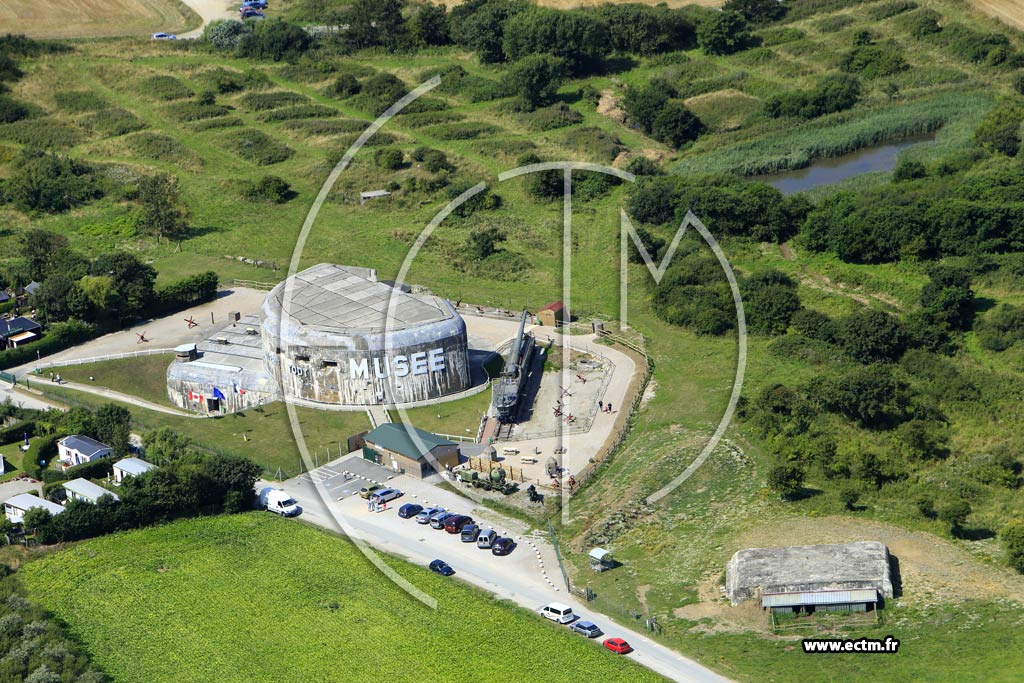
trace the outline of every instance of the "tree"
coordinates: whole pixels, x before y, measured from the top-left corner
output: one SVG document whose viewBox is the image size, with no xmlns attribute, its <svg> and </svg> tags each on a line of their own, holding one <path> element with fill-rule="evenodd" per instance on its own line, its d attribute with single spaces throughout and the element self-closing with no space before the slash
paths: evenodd
<svg viewBox="0 0 1024 683">
<path fill-rule="evenodd" d="M 804 308 L 794 312 L 790 320 L 791 325 L 796 332 L 808 338 L 828 343 L 834 343 L 838 341 L 839 335 L 839 328 L 835 321 L 826 314 L 816 310 Z"/>
<path fill-rule="evenodd" d="M 920 301 L 923 309 L 933 320 L 954 330 L 965 330 L 970 328 L 974 315 L 974 293 L 971 287 L 971 274 L 966 269 L 937 265 L 929 269 L 929 281 L 922 290 Z"/>
<path fill-rule="evenodd" d="M 853 488 L 846 488 L 841 490 L 839 496 L 842 503 L 846 510 L 853 511 L 860 498 L 860 492 Z"/>
<path fill-rule="evenodd" d="M 397 170 L 404 164 L 404 156 L 400 149 L 394 148 L 381 148 L 376 151 L 374 155 L 374 160 L 378 167 L 388 170 Z"/>
<path fill-rule="evenodd" d="M 785 463 L 776 465 L 769 470 L 767 480 L 770 487 L 779 494 L 783 500 L 789 500 L 801 491 L 805 476 L 804 470 L 797 465 Z"/>
<path fill-rule="evenodd" d="M 244 57 L 277 61 L 292 61 L 297 59 L 313 45 L 313 39 L 302 27 L 277 19 L 256 22 L 253 31 L 242 38 L 239 45 L 239 54 Z"/>
<path fill-rule="evenodd" d="M 162 238 L 175 236 L 184 230 L 188 223 L 188 209 L 181 204 L 179 183 L 176 177 L 161 173 L 150 176 L 144 176 L 140 179 L 138 195 L 139 214 L 136 223 L 141 230 Z"/>
<path fill-rule="evenodd" d="M 491 226 L 475 230 L 468 236 L 466 246 L 467 254 L 471 260 L 481 261 L 494 254 L 500 251 L 500 244 L 506 240 L 504 232 L 498 227 Z"/>
<path fill-rule="evenodd" d="M 348 49 L 356 50 L 379 46 L 392 50 L 408 44 L 409 34 L 402 12 L 403 0 L 354 0 L 348 8 L 340 16 L 339 23 L 349 27 L 339 34 L 339 40 Z"/>
<path fill-rule="evenodd" d="M 1007 557 L 1007 565 L 1024 575 L 1024 523 L 1018 520 L 1009 523 L 1003 529 L 1000 534 L 1004 550 Z"/>
<path fill-rule="evenodd" d="M 98 408 L 94 413 L 95 427 L 95 438 L 111 447 L 116 456 L 123 457 L 129 453 L 129 443 L 131 419 L 131 414 L 125 407 L 112 403 L 108 403 Z"/>
<path fill-rule="evenodd" d="M 93 261 L 89 270 L 91 275 L 111 277 L 120 298 L 124 302 L 121 310 L 116 312 L 121 322 L 143 317 L 156 301 L 155 286 L 156 272 L 153 266 L 143 262 L 140 258 L 128 251 L 115 251 L 102 254 Z"/>
<path fill-rule="evenodd" d="M 724 10 L 738 13 L 752 24 L 765 24 L 781 19 L 787 14 L 789 6 L 777 0 L 729 0 L 723 6 Z"/>
<path fill-rule="evenodd" d="M 1006 99 L 1002 101 L 984 118 L 975 131 L 975 140 L 984 149 L 1010 156 L 1016 156 L 1020 147 L 1020 130 L 1021 124 L 1024 119 L 1024 105 L 1015 100 Z"/>
<path fill-rule="evenodd" d="M 894 360 L 898 359 L 906 349 L 907 335 L 905 328 L 899 320 L 889 314 L 873 309 L 866 309 L 845 317 L 840 322 L 840 341 L 843 348 L 851 357 L 863 363 Z"/>
<path fill-rule="evenodd" d="M 516 13 L 507 20 L 503 28 L 502 48 L 508 61 L 517 61 L 531 55 L 548 54 L 562 59 L 570 73 L 577 75 L 595 69 L 609 51 L 609 38 L 607 26 L 601 18 L 590 12 L 578 10 L 559 10 L 547 8 L 534 7 L 524 12 Z"/>
<path fill-rule="evenodd" d="M 798 296 L 796 283 L 779 271 L 773 269 L 750 276 L 743 285 L 746 290 L 743 297 L 747 320 L 750 331 L 756 334 L 777 335 L 785 333 L 795 312 L 802 307 Z"/>
<path fill-rule="evenodd" d="M 972 511 L 971 505 L 967 501 L 961 500 L 954 500 L 938 510 L 938 518 L 950 525 L 950 533 L 955 537 L 960 536 L 967 519 Z"/>
<path fill-rule="evenodd" d="M 728 55 L 744 49 L 752 43 L 753 37 L 748 23 L 741 14 L 731 11 L 723 11 L 715 14 L 703 21 L 697 28 L 697 42 L 705 53 L 715 55 Z"/>
<path fill-rule="evenodd" d="M 896 379 L 891 368 L 884 365 L 875 364 L 862 367 L 856 367 L 838 378 L 834 385 L 833 395 L 822 397 L 829 409 L 834 410 L 866 427 L 882 428 L 894 425 L 905 419 L 907 410 L 907 389 L 905 383 Z"/>
<path fill-rule="evenodd" d="M 239 20 L 230 19 L 228 20 L 219 20 L 209 23 L 204 30 L 204 39 L 216 47 L 223 50 L 236 50 L 245 37 L 252 33 L 252 27 Z"/>
<path fill-rule="evenodd" d="M 453 34 L 458 43 L 475 51 L 479 60 L 484 63 L 494 63 L 504 61 L 506 56 L 503 48 L 504 28 L 508 19 L 530 8 L 528 4 L 522 0 L 488 0 L 484 2 L 466 3 L 452 11 Z"/>
<path fill-rule="evenodd" d="M 26 263 L 28 276 L 33 280 L 40 281 L 44 280 L 49 272 L 55 255 L 66 250 L 68 246 L 68 241 L 66 237 L 40 228 L 33 228 L 22 233 L 19 238 L 19 254 Z"/>
<path fill-rule="evenodd" d="M 35 535 L 38 542 L 44 545 L 52 544 L 56 539 L 53 527 L 53 516 L 49 511 L 43 508 L 32 508 L 27 511 L 23 517 L 23 521 L 22 526 L 27 532 Z"/>
<path fill-rule="evenodd" d="M 546 55 L 538 54 L 524 57 L 508 68 L 503 78 L 503 83 L 507 92 L 517 95 L 526 108 L 532 111 L 538 107 L 550 105 L 554 102 L 558 88 L 565 74 L 565 65 L 563 60 Z"/>
<path fill-rule="evenodd" d="M 93 305 L 77 282 L 67 275 L 61 274 L 54 274 L 43 281 L 39 288 L 31 298 L 32 305 L 36 308 L 39 316 L 46 323 L 59 322 L 74 318 L 80 320 L 91 320 L 94 309 Z"/>
<path fill-rule="evenodd" d="M 607 3 L 597 7 L 593 10 L 607 23 L 611 49 L 616 52 L 644 55 L 651 55 L 692 48 L 695 41 L 695 28 L 684 12 L 660 7 L 652 7 L 636 3 L 616 4 Z"/>
<path fill-rule="evenodd" d="M 428 4 L 419 7 L 418 11 L 410 18 L 408 24 L 411 35 L 420 45 L 435 46 L 447 45 L 452 42 L 451 38 L 449 21 L 445 5 L 432 5 Z"/>
<path fill-rule="evenodd" d="M 162 427 L 155 430 L 151 430 L 142 435 L 142 441 L 145 454 L 149 461 L 162 466 L 172 463 L 191 451 L 193 441 L 188 437 L 167 427 Z"/>
<path fill-rule="evenodd" d="M 648 133 L 652 131 L 655 120 L 664 108 L 670 97 L 675 96 L 676 92 L 670 85 L 661 81 L 652 81 L 644 86 L 628 88 L 622 101 L 622 105 L 632 123 Z"/>
<path fill-rule="evenodd" d="M 655 117 L 652 123 L 651 131 L 654 138 L 677 149 L 697 139 L 706 129 L 702 121 L 694 114 L 680 101 L 668 101 Z"/>
<path fill-rule="evenodd" d="M 245 457 L 217 454 L 205 457 L 201 472 L 211 480 L 222 501 L 226 503 L 225 497 L 232 492 L 247 496 L 251 506 L 255 483 L 262 474 L 262 468 Z"/>
</svg>

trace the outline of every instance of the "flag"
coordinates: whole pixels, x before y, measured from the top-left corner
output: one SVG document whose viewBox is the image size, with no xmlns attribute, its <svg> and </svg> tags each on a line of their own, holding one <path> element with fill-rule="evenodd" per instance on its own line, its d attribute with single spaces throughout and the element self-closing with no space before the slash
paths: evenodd
<svg viewBox="0 0 1024 683">
<path fill-rule="evenodd" d="M 214 386 L 213 391 L 213 398 L 221 400 L 226 400 L 226 397 L 220 389 Z"/>
<path fill-rule="evenodd" d="M 233 391 L 243 396 L 246 392 L 245 390 L 240 388 L 237 383 L 233 383 Z"/>
</svg>

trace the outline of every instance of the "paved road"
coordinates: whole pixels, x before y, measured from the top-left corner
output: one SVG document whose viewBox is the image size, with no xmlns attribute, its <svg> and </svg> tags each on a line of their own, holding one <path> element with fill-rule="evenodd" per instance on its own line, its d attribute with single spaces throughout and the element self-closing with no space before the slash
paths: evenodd
<svg viewBox="0 0 1024 683">
<path fill-rule="evenodd" d="M 368 482 L 356 479 L 346 481 L 343 472 L 346 468 L 343 459 L 298 478 L 275 484 L 289 492 L 303 507 L 301 520 L 360 539 L 372 546 L 422 564 L 438 558 L 448 561 L 456 570 L 459 578 L 534 611 L 553 600 L 569 604 L 580 617 L 597 623 L 609 636 L 625 637 L 636 650 L 628 656 L 639 663 L 673 680 L 691 683 L 728 683 L 726 679 L 640 633 L 620 626 L 576 600 L 565 591 L 552 548 L 542 537 L 525 535 L 521 523 L 500 518 L 495 512 L 475 509 L 472 501 L 403 475 L 386 482 L 405 491 L 406 495 L 385 512 L 371 513 L 356 492 Z M 519 545 L 508 557 L 496 557 L 472 544 L 462 544 L 458 537 L 396 516 L 400 503 L 424 501 L 465 512 L 484 525 L 514 537 Z"/>
</svg>

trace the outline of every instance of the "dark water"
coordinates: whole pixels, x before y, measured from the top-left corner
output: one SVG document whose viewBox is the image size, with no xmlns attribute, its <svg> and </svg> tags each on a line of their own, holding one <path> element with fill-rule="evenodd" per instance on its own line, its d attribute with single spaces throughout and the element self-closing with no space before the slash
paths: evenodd
<svg viewBox="0 0 1024 683">
<path fill-rule="evenodd" d="M 767 183 L 778 189 L 785 195 L 793 194 L 820 186 L 832 184 L 863 173 L 892 170 L 896 165 L 898 153 L 909 146 L 934 139 L 930 136 L 921 136 L 867 148 L 843 156 L 817 160 L 808 167 L 793 171 L 756 177 L 756 179 Z"/>
</svg>

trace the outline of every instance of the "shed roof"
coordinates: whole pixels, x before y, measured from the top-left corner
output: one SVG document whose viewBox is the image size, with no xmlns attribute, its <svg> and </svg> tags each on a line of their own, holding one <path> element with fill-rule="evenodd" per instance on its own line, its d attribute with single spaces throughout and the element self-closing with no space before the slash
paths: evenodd
<svg viewBox="0 0 1024 683">
<path fill-rule="evenodd" d="M 820 591 L 797 593 L 774 593 L 762 595 L 762 607 L 776 607 L 806 605 L 851 604 L 855 603 L 878 602 L 878 591 L 874 588 L 843 591 Z"/>
<path fill-rule="evenodd" d="M 597 561 L 603 561 L 607 559 L 611 559 L 611 552 L 605 549 L 597 547 L 593 549 L 589 552 L 589 557 Z"/>
<path fill-rule="evenodd" d="M 89 456 L 93 455 L 102 450 L 109 450 L 110 447 L 90 437 L 82 435 L 70 435 L 61 439 L 60 443 L 70 449 L 76 450 L 85 455 Z"/>
<path fill-rule="evenodd" d="M 127 474 L 135 475 L 139 475 L 150 470 L 158 468 L 157 466 L 141 459 L 133 457 L 128 457 L 120 460 L 114 463 L 113 467 Z"/>
<path fill-rule="evenodd" d="M 5 500 L 4 504 L 19 510 L 26 511 L 35 508 L 42 508 L 49 511 L 54 515 L 62 513 L 64 510 L 63 506 L 44 499 L 29 493 L 22 493 Z"/>
<path fill-rule="evenodd" d="M 455 446 L 454 442 L 434 434 L 417 428 L 393 423 L 387 423 L 379 426 L 367 434 L 363 439 L 367 442 L 416 460 L 422 459 L 429 452 L 439 446 Z M 415 433 L 426 450 L 422 450 L 412 434 Z"/>
<path fill-rule="evenodd" d="M 545 305 L 541 310 L 561 311 L 566 307 L 562 301 L 556 301 Z"/>
<path fill-rule="evenodd" d="M 42 284 L 36 281 L 33 281 L 24 287 L 24 291 L 30 294 L 34 294 L 40 287 Z"/>
<path fill-rule="evenodd" d="M 7 320 L 0 319 L 0 336 L 7 338 L 25 332 L 35 331 L 41 329 L 41 325 L 37 322 L 27 317 L 20 316 Z"/>
<path fill-rule="evenodd" d="M 117 495 L 106 489 L 84 478 L 77 478 L 63 483 L 62 486 L 66 490 L 79 495 L 93 501 L 97 500 L 104 495 L 110 495 L 116 500 L 120 499 Z"/>
</svg>

